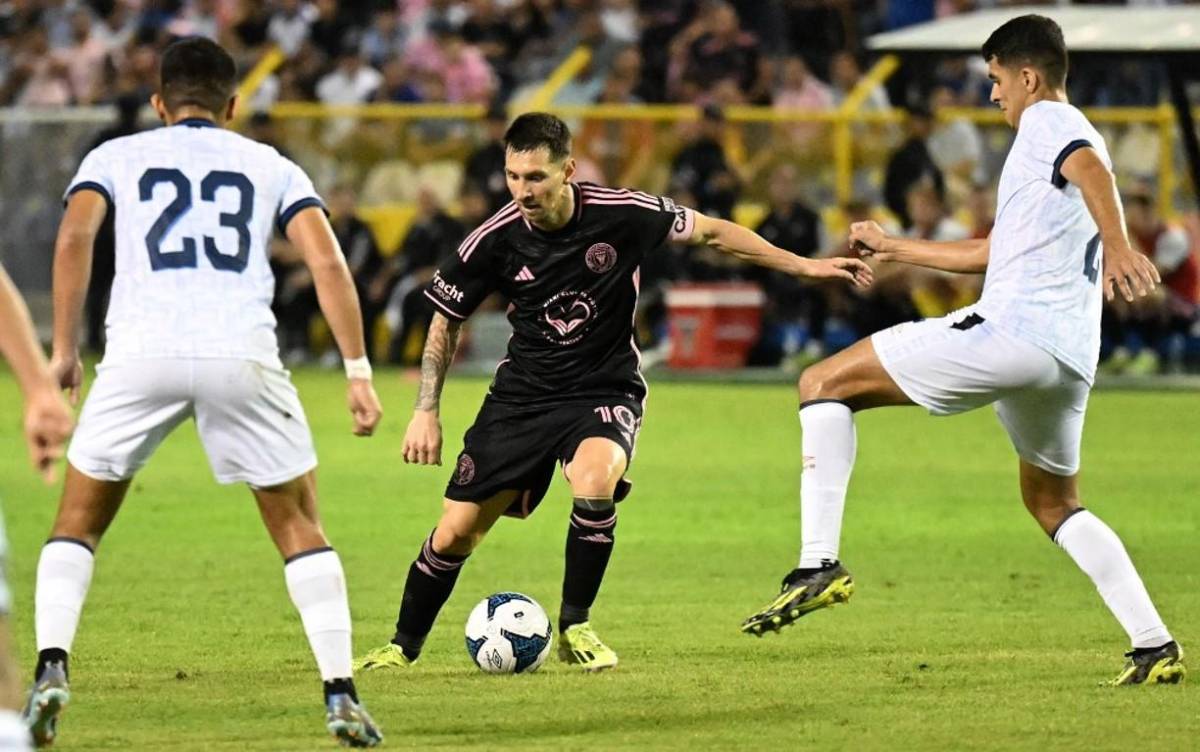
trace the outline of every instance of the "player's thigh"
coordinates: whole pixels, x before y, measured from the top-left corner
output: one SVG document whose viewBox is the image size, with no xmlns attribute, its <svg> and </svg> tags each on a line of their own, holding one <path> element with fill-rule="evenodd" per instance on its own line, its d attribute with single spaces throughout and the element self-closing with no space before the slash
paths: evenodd
<svg viewBox="0 0 1200 752">
<path fill-rule="evenodd" d="M 491 499 L 503 492 L 517 492 L 508 511 L 509 516 L 525 517 L 532 513 L 543 497 L 552 479 L 555 465 L 554 447 L 557 424 L 553 409 L 517 405 L 486 399 L 473 423 L 464 436 L 463 447 L 456 460 L 455 468 L 444 492 L 447 499 L 478 504 Z"/>
<path fill-rule="evenodd" d="M 78 423 L 67 453 L 68 461 L 83 474 L 97 480 L 114 482 L 128 480 L 144 465 L 165 437 L 193 412 L 188 390 L 190 376 L 189 361 L 178 359 L 148 359 L 114 364 L 101 364 L 83 406 Z"/>
<path fill-rule="evenodd" d="M 631 396 L 617 395 L 609 398 L 596 398 L 564 404 L 557 409 L 555 433 L 561 438 L 554 449 L 575 495 L 605 496 L 611 493 L 634 459 L 637 440 L 643 421 L 643 403 Z"/>
<path fill-rule="evenodd" d="M 317 462 L 311 434 L 298 393 L 285 370 L 249 360 L 212 359 L 196 361 L 194 384 L 195 412 L 198 431 L 215 477 L 222 483 L 245 482 L 254 487 L 268 488 L 298 478 L 316 467 Z"/>
<path fill-rule="evenodd" d="M 995 410 L 1021 460 L 1056 476 L 1074 476 L 1079 470 L 1081 440 L 1090 387 L 1084 380 L 1060 365 L 1055 380 L 1047 384 L 1014 391 L 995 402 Z"/>
<path fill-rule="evenodd" d="M 874 334 L 871 339 L 882 365 L 909 400 L 936 415 L 951 415 L 982 407 L 1017 389 L 1044 384 L 1056 373 L 1059 366 L 1052 356 L 1036 347 L 1006 334 L 973 313 L 963 311 L 939 318 L 901 324 Z"/>
</svg>

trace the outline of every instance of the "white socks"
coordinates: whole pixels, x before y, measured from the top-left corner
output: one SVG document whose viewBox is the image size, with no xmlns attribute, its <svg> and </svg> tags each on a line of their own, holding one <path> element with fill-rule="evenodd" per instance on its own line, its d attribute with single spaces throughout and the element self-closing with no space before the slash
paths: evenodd
<svg viewBox="0 0 1200 752">
<path fill-rule="evenodd" d="M 798 567 L 813 568 L 822 566 L 823 562 L 837 560 L 846 491 L 856 455 L 856 434 L 851 411 L 847 405 L 834 401 L 816 401 L 802 406 L 799 412 L 802 430 L 801 529 L 802 546 Z"/>
<path fill-rule="evenodd" d="M 51 648 L 61 649 L 69 653 L 77 630 L 81 612 L 91 581 L 94 565 L 94 556 L 91 550 L 80 542 L 63 539 L 53 539 L 44 545 L 39 559 L 35 592 L 35 625 L 38 652 Z"/>
<path fill-rule="evenodd" d="M 1054 533 L 1054 542 L 1064 549 L 1093 582 L 1105 603 L 1128 635 L 1134 648 L 1158 647 L 1172 639 L 1155 608 L 1131 560 L 1118 536 L 1102 521 L 1090 512 L 1082 509 L 1067 518 Z"/>
<path fill-rule="evenodd" d="M 288 592 L 299 613 L 323 681 L 352 677 L 351 622 L 346 584 L 340 559 L 334 549 L 326 548 L 301 553 L 286 562 L 284 569 Z"/>
<path fill-rule="evenodd" d="M 24 752 L 28 750 L 32 750 L 32 746 L 29 728 L 16 710 L 4 709 L 0 712 L 0 749 L 4 752 Z"/>
<path fill-rule="evenodd" d="M 284 568 L 288 591 L 300 615 L 323 680 L 351 677 L 351 625 L 345 581 L 340 559 L 331 548 L 304 553 L 286 563 Z M 94 559 L 91 550 L 77 542 L 53 539 L 43 547 L 38 566 L 35 599 L 35 614 L 37 647 L 39 651 L 55 648 L 70 652 L 93 571 Z"/>
</svg>

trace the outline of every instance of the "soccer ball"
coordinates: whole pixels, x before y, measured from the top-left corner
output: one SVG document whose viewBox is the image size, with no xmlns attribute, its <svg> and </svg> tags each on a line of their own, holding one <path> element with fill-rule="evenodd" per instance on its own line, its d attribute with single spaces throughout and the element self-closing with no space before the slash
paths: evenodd
<svg viewBox="0 0 1200 752">
<path fill-rule="evenodd" d="M 540 667 L 548 655 L 552 645 L 552 632 L 549 618 L 540 605 L 526 595 L 512 592 L 502 592 L 491 595 L 479 602 L 471 612 L 467 621 L 465 631 L 467 651 L 473 661 L 487 674 L 532 673 Z"/>
</svg>

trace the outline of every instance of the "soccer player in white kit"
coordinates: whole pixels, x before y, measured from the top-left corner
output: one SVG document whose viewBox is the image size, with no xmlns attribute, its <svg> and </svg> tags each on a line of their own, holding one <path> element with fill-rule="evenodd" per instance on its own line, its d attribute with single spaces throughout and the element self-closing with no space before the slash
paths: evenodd
<svg viewBox="0 0 1200 752">
<path fill-rule="evenodd" d="M 311 271 L 323 311 L 347 365 L 348 401 L 356 435 L 370 436 L 382 413 L 372 385 L 355 287 L 313 186 L 302 170 L 273 149 L 220 127 L 234 114 L 237 66 L 226 52 L 208 39 L 192 38 L 171 44 L 162 55 L 159 92 L 150 100 L 166 127 L 110 141 L 88 153 L 66 191 L 67 205 L 56 242 L 53 286 L 55 314 L 52 368 L 62 386 L 76 395 L 83 379 L 76 343 L 95 236 L 108 210 L 115 212 L 116 270 L 106 322 L 107 348 L 69 449 L 67 477 L 56 520 L 38 563 L 35 602 L 38 661 L 25 718 L 39 747 L 54 741 L 59 713 L 68 700 L 68 658 L 91 577 L 96 546 L 116 514 L 133 477 L 173 428 L 193 417 L 214 474 L 219 482 L 249 484 L 268 530 L 283 559 L 287 589 L 299 613 L 323 681 L 327 727 L 344 745 L 373 746 L 383 738 L 357 698 L 351 674 L 351 625 L 343 568 L 320 525 L 315 492 L 316 457 L 302 405 L 278 357 L 271 303 L 274 284 L 268 261 L 269 241 L 276 226 L 298 247 Z"/>
<path fill-rule="evenodd" d="M 1048 17 L 1029 15 L 1010 20 L 995 31 L 981 49 L 993 84 L 991 96 L 1017 134 L 1000 178 L 995 226 L 988 239 L 938 243 L 887 236 L 873 221 L 853 224 L 849 240 L 863 255 L 955 272 L 987 273 L 980 301 L 940 319 L 901 324 L 878 333 L 804 371 L 799 382 L 803 464 L 801 488 L 802 545 L 798 567 L 785 577 L 780 595 L 741 626 L 744 632 L 758 635 L 778 629 L 815 610 L 850 598 L 854 580 L 838 560 L 843 507 L 856 447 L 853 412 L 874 407 L 916 404 L 936 415 L 952 415 L 992 403 L 1019 456 L 1021 493 L 1026 507 L 1049 536 L 1090 578 L 1133 644 L 1127 662 L 1112 684 L 1175 683 L 1185 676 L 1181 650 L 1164 625 L 1118 536 L 1103 522 L 1080 505 L 1077 480 L 1084 411 L 1098 361 L 1102 293 L 1132 301 L 1154 289 L 1158 276 L 1151 261 L 1130 247 L 1105 142 L 1080 111 L 1066 102 L 1067 53 L 1060 27 Z"/>
<path fill-rule="evenodd" d="M 47 483 L 54 483 L 54 463 L 60 459 L 74 423 L 70 410 L 50 370 L 37 339 L 27 307 L 4 269 L 0 265 L 0 354 L 10 365 L 24 397 L 24 434 L 33 464 Z M 26 750 L 31 748 L 30 734 L 20 714 L 21 690 L 15 662 L 12 655 L 8 617 L 11 604 L 11 594 L 6 575 L 7 543 L 0 518 L 0 750 Z"/>
</svg>

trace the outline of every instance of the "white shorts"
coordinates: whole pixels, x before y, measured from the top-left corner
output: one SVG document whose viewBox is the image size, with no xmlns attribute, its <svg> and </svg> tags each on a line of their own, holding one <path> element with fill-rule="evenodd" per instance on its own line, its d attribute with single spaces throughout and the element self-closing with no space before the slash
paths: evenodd
<svg viewBox="0 0 1200 752">
<path fill-rule="evenodd" d="M 268 487 L 294 479 L 314 468 L 317 463 L 310 430 L 297 393 L 285 370 L 241 359 L 181 359 L 129 359 L 116 364 L 101 364 L 84 405 L 66 457 L 82 473 L 97 480 L 115 481 L 129 479 L 145 464 L 161 442 L 179 424 L 193 416 L 215 478 L 222 483 L 244 481 L 255 487 Z"/>
<path fill-rule="evenodd" d="M 901 324 L 874 334 L 870 339 L 883 366 L 903 392 L 916 404 L 939 416 L 957 414 L 992 403 L 1020 458 L 1058 476 L 1074 475 L 1079 469 L 1079 453 L 1086 406 L 1090 390 L 1088 383 L 1043 349 L 1008 334 L 965 309 L 941 318 Z"/>
</svg>

